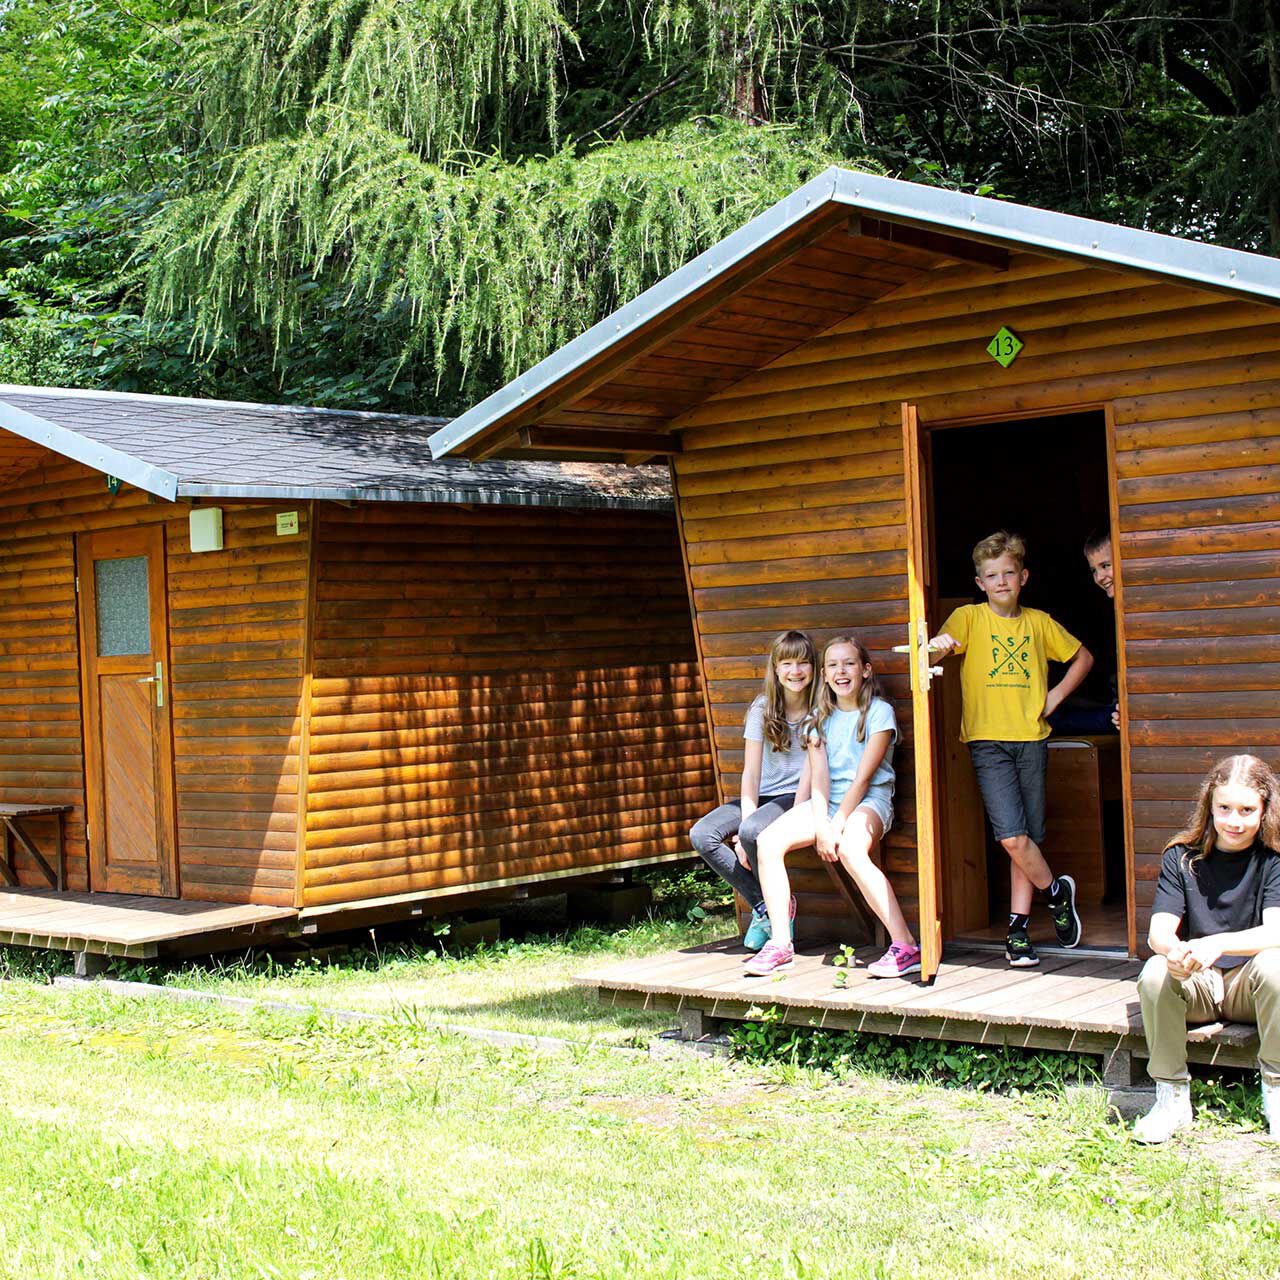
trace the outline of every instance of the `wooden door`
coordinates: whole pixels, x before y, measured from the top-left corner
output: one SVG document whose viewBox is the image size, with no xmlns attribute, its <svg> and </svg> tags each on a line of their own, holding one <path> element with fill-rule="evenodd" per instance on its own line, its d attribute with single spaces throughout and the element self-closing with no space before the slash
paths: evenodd
<svg viewBox="0 0 1280 1280">
<path fill-rule="evenodd" d="M 178 894 L 172 736 L 168 673 L 167 601 L 163 526 L 150 526 L 80 535 L 77 540 L 77 580 L 81 644 L 90 888 L 95 891 L 170 896 Z"/>
<path fill-rule="evenodd" d="M 928 649 L 931 560 L 929 537 L 929 518 L 918 417 L 915 405 L 902 405 L 909 620 L 909 639 L 905 648 L 910 656 L 914 749 L 920 946 L 922 950 L 922 979 L 927 981 L 935 975 L 940 964 L 942 944 L 940 889 L 942 884 L 936 771 L 934 757 L 934 719 L 931 688 L 934 673 Z"/>
</svg>

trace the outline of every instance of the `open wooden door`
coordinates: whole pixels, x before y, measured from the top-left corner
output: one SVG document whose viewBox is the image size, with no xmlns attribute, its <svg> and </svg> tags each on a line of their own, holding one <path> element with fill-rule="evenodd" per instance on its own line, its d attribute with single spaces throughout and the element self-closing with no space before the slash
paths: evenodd
<svg viewBox="0 0 1280 1280">
<path fill-rule="evenodd" d="M 172 732 L 168 688 L 167 597 L 163 526 L 150 526 L 90 533 L 77 537 L 77 555 L 90 883 L 91 890 L 166 897 L 178 894 Z"/>
<path fill-rule="evenodd" d="M 917 409 L 904 402 L 902 411 L 910 641 L 905 647 L 910 656 L 914 748 L 920 945 L 922 950 L 922 980 L 929 981 L 938 971 L 942 948 L 940 888 L 942 884 L 936 776 L 934 760 L 934 718 L 930 688 L 936 669 L 930 666 L 928 609 L 931 565 L 927 506 Z"/>
</svg>

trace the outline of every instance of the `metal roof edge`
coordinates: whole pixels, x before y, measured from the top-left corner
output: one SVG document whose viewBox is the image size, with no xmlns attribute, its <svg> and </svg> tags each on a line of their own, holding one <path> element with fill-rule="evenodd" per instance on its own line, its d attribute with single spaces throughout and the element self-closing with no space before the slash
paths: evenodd
<svg viewBox="0 0 1280 1280">
<path fill-rule="evenodd" d="M 177 496 L 195 498 L 247 499 L 270 501 L 294 501 L 311 500 L 420 503 L 440 504 L 671 511 L 675 506 L 672 497 L 613 496 L 588 492 L 569 494 L 445 487 L 441 486 L 394 488 L 387 487 L 238 485 L 195 481 L 178 481 Z"/>
<path fill-rule="evenodd" d="M 434 457 L 444 457 L 505 413 L 546 390 L 596 352 L 629 336 L 699 287 L 747 257 L 833 198 L 840 169 L 832 166 L 657 283 L 430 436 L 428 442 Z"/>
<path fill-rule="evenodd" d="M 833 199 L 862 211 L 930 225 L 1030 249 L 1144 271 L 1205 285 L 1214 289 L 1280 301 L 1280 261 L 1274 257 L 1011 202 L 849 170 L 835 169 Z"/>
<path fill-rule="evenodd" d="M 512 409 L 546 391 L 594 355 L 623 339 L 826 203 L 840 203 L 854 209 L 943 228 L 972 236 L 1117 267 L 1140 270 L 1240 295 L 1280 302 L 1280 261 L 1272 257 L 966 193 L 832 166 L 476 405 L 428 438 L 433 457 L 446 457 Z"/>
<path fill-rule="evenodd" d="M 0 388 L 0 427 L 109 476 L 114 476 L 135 487 L 170 501 L 174 500 L 178 491 L 178 478 L 175 474 L 25 411 L 3 400 L 4 388 Z"/>
</svg>

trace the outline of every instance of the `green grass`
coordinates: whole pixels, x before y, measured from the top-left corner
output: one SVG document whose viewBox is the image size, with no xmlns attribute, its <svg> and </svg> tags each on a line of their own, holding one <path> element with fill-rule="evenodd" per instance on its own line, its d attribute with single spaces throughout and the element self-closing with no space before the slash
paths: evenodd
<svg viewBox="0 0 1280 1280">
<path fill-rule="evenodd" d="M 294 958 L 281 962 L 267 955 L 178 966 L 124 965 L 122 975 L 228 994 L 305 1003 L 321 1008 L 384 1012 L 408 1020 L 483 1027 L 612 1044 L 643 1044 L 673 1022 L 670 1014 L 604 1007 L 590 989 L 575 985 L 572 977 L 626 958 L 639 957 L 723 938 L 735 930 L 729 896 L 709 873 L 681 871 L 653 874 L 654 908 L 647 917 L 625 927 L 609 929 L 592 926 L 549 928 L 530 919 L 505 921 L 519 936 L 464 952 L 448 951 L 448 934 L 436 937 L 437 925 L 427 922 L 410 936 L 388 930 L 363 932 L 338 958 Z"/>
<path fill-rule="evenodd" d="M 1280 1274 L 1280 1159 L 1250 1139 L 1210 1133 L 1161 1151 L 1136 1148 L 1105 1116 L 1095 1094 L 1002 1098 L 852 1073 L 843 1084 L 793 1067 L 728 1065 L 698 1059 L 665 1061 L 588 1046 L 567 1054 L 501 1051 L 400 1021 L 354 1025 L 113 998 L 101 992 L 58 993 L 23 981 L 0 988 L 0 1276 L 44 1279 L 166 1277 L 378 1280 L 383 1277 L 679 1277 L 989 1277 L 1264 1278 Z"/>
</svg>

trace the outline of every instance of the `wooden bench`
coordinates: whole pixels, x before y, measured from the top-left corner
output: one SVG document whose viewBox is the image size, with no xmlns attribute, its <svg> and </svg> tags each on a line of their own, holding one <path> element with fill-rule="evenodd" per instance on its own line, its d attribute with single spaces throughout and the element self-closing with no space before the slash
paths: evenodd
<svg viewBox="0 0 1280 1280">
<path fill-rule="evenodd" d="M 3 844 L 0 853 L 0 876 L 9 887 L 18 887 L 19 883 L 13 861 L 13 848 L 14 842 L 32 859 L 43 872 L 50 885 L 60 892 L 65 888 L 65 818 L 74 809 L 74 805 L 6 804 L 0 804 L 0 821 L 3 825 Z M 55 863 L 53 867 L 38 849 L 23 826 L 23 819 L 52 817 L 56 819 Z"/>
</svg>

